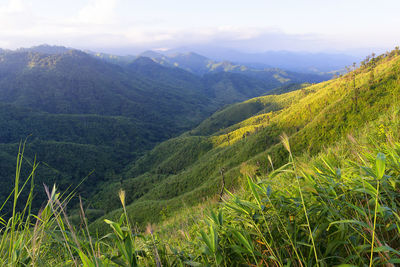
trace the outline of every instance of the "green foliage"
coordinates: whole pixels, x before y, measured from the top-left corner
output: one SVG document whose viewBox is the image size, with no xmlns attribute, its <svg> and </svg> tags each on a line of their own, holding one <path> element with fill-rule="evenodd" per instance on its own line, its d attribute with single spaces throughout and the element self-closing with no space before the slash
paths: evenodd
<svg viewBox="0 0 400 267">
<path fill-rule="evenodd" d="M 29 223 L 35 217 L 28 208 L 21 213 L 15 212 L 2 229 L 2 240 L 0 244 L 1 260 L 3 265 L 23 266 L 27 264 L 60 266 L 64 264 L 90 266 L 170 266 L 183 265 L 196 266 L 207 265 L 216 266 L 249 265 L 308 266 L 312 265 L 329 266 L 344 264 L 353 266 L 395 264 L 399 262 L 399 208 L 400 144 L 394 141 L 379 144 L 370 139 L 368 143 L 347 143 L 334 156 L 323 153 L 311 162 L 302 162 L 290 157 L 288 164 L 267 174 L 256 174 L 252 177 L 246 176 L 246 187 L 234 194 L 227 191 L 222 203 L 210 205 L 214 208 L 201 215 L 196 208 L 188 209 L 189 214 L 183 213 L 175 220 L 187 221 L 190 217 L 195 220 L 180 230 L 187 233 L 178 239 L 168 228 L 170 222 L 176 228 L 181 226 L 169 221 L 157 231 L 151 225 L 146 234 L 138 234 L 129 219 L 130 210 L 126 205 L 125 192 L 120 190 L 119 197 L 122 208 L 122 216 L 115 221 L 109 219 L 105 220 L 106 234 L 100 238 L 92 236 L 89 230 L 81 202 L 81 214 L 82 222 L 80 228 L 71 225 L 63 207 L 65 202 L 53 187 L 51 193 L 47 188 L 48 202 L 36 223 Z M 340 159 L 341 155 L 350 149 L 359 151 L 352 158 Z M 23 157 L 22 149 L 17 162 L 17 185 Z M 23 188 L 16 187 L 13 194 L 15 204 Z M 35 171 L 34 167 L 31 175 L 24 184 L 28 184 Z M 291 150 L 286 138 L 285 147 Z M 30 197 L 25 207 L 30 207 Z M 375 213 L 370 212 L 375 206 Z"/>
<path fill-rule="evenodd" d="M 81 200 L 80 205 L 81 222 L 80 226 L 71 224 L 64 207 L 70 196 L 64 202 L 55 189 L 47 192 L 46 219 L 38 222 L 44 229 L 39 248 L 33 244 L 35 229 L 27 218 L 34 218 L 30 209 L 16 209 L 21 190 L 32 178 L 20 183 L 22 153 L 18 153 L 17 168 L 12 213 L 9 219 L 2 218 L 3 226 L 0 245 L 1 260 L 10 265 L 29 264 L 34 261 L 47 265 L 68 264 L 90 266 L 161 266 L 233 266 L 244 265 L 267 266 L 391 266 L 400 263 L 400 222 L 399 211 L 400 143 L 399 104 L 397 100 L 399 57 L 384 57 L 375 65 L 376 81 L 370 87 L 368 71 L 359 69 L 355 75 L 356 87 L 352 75 L 275 97 L 282 105 L 280 110 L 268 111 L 269 120 L 264 120 L 260 113 L 211 136 L 195 136 L 187 134 L 159 145 L 129 169 L 130 175 L 140 175 L 119 183 L 105 184 L 103 190 L 111 190 L 123 208 L 112 211 L 89 226 Z M 244 128 L 261 127 L 262 129 L 225 146 L 215 145 L 212 139 Z M 102 198 L 98 193 L 96 203 L 114 209 L 111 198 Z M 144 225 L 150 222 L 158 222 L 157 226 L 149 225 L 147 234 L 142 234 Z M 222 184 L 225 193 L 219 203 L 213 198 L 220 193 Z M 137 185 L 136 190 L 118 192 L 117 188 L 124 186 L 126 190 Z M 31 190 L 25 207 L 31 207 L 33 194 Z M 267 104 L 272 97 L 265 96 L 256 100 Z M 130 194 L 138 191 L 144 194 L 129 199 Z M 353 98 L 358 87 L 357 101 Z M 33 160 L 33 170 L 38 169 Z M 282 131 L 288 132 L 280 138 Z M 372 94 L 375 101 L 369 101 Z"/>
<path fill-rule="evenodd" d="M 362 266 L 370 264 L 374 266 L 397 264 L 400 256 L 398 239 L 399 235 L 398 200 L 399 158 L 400 152 L 399 135 L 387 137 L 386 142 L 376 142 L 375 135 L 379 130 L 380 121 L 362 130 L 356 142 L 352 139 L 324 151 L 310 161 L 309 157 L 290 159 L 289 163 L 274 171 L 265 174 L 259 173 L 247 178 L 247 185 L 239 191 L 233 194 L 227 191 L 224 202 L 202 216 L 197 207 L 177 213 L 177 217 L 163 223 L 161 231 L 166 243 L 172 247 L 177 246 L 190 255 L 198 255 L 192 259 L 199 264 L 224 265 L 282 265 L 308 266 L 312 265 L 333 266 L 344 264 L 355 266 Z M 218 263 L 202 246 L 209 247 L 210 236 L 217 236 L 218 243 L 213 246 L 219 248 L 218 253 L 224 256 L 224 262 Z M 176 236 L 171 237 L 167 235 L 178 229 L 187 232 L 187 239 Z M 180 222 L 178 226 L 172 226 L 182 220 L 187 220 L 188 213 L 195 218 L 190 224 Z M 386 126 L 393 132 L 400 127 L 395 121 Z M 198 236 L 192 234 L 201 231 L 208 235 L 208 242 L 202 235 Z M 383 118 L 392 120 L 391 115 L 384 114 Z"/>
<path fill-rule="evenodd" d="M 33 48 L 14 51 L 1 51 L 0 56 L 0 183 L 0 201 L 4 199 L 8 192 L 12 189 L 14 154 L 20 140 L 30 136 L 25 156 L 26 160 L 33 161 L 36 155 L 41 163 L 36 171 L 38 178 L 35 183 L 40 186 L 43 182 L 56 183 L 61 191 L 78 184 L 90 174 L 87 180 L 78 189 L 85 201 L 92 202 L 98 207 L 108 211 L 119 205 L 115 197 L 109 206 L 99 205 L 97 201 L 108 194 L 105 188 L 111 183 L 117 185 L 123 181 L 128 186 L 127 191 L 135 193 L 128 198 L 132 202 L 145 194 L 153 184 L 163 181 L 163 176 L 177 173 L 186 168 L 212 146 L 210 140 L 205 140 L 198 144 L 196 138 L 190 139 L 189 143 L 193 145 L 193 154 L 182 148 L 172 153 L 168 160 L 159 161 L 149 164 L 149 156 L 136 164 L 133 170 L 125 171 L 125 166 L 130 165 L 157 144 L 190 129 L 220 107 L 263 94 L 274 87 L 277 81 L 271 83 L 235 73 L 211 74 L 206 77 L 200 77 L 181 69 L 162 66 L 147 58 L 139 58 L 128 63 L 116 65 L 104 61 L 78 50 L 72 50 L 62 47 L 39 46 Z M 132 177 L 142 174 L 155 166 L 156 162 L 161 164 L 157 170 L 137 186 L 131 181 L 124 181 L 126 177 Z M 34 209 L 38 210 L 46 198 L 44 192 L 39 192 L 33 203 Z M 77 205 L 77 200 L 72 200 L 71 206 Z M 5 210 L 10 210 L 8 204 Z"/>
<path fill-rule="evenodd" d="M 376 214 L 380 222 L 376 224 L 371 222 L 377 217 L 367 211 L 371 208 L 368 200 L 373 203 L 378 197 L 377 190 L 373 190 L 376 179 L 374 174 L 359 175 L 359 166 L 342 170 L 341 176 L 337 178 L 337 173 L 330 173 L 337 168 L 329 164 L 326 159 L 320 158 L 326 169 L 313 174 L 303 173 L 300 190 L 296 185 L 297 178 L 287 174 L 287 169 L 282 169 L 286 173 L 279 179 L 289 179 L 294 183 L 288 185 L 283 189 L 272 189 L 278 181 L 275 173 L 270 174 L 269 180 L 260 180 L 256 182 L 249 180 L 249 192 L 241 197 L 235 196 L 225 202 L 221 208 L 224 212 L 225 225 L 218 233 L 221 244 L 231 244 L 223 246 L 224 264 L 252 264 L 254 255 L 257 263 L 265 265 L 285 265 L 291 262 L 304 266 L 315 265 L 330 266 L 345 263 L 358 266 L 370 263 L 369 250 L 376 252 L 371 259 L 374 265 L 397 262 L 399 245 L 396 240 L 399 234 L 397 229 L 398 220 L 388 214 L 398 213 L 395 197 L 395 189 L 387 184 L 384 190 L 387 195 L 379 197 L 379 207 L 380 213 Z M 371 238 L 375 240 L 374 233 L 379 236 L 378 240 L 380 244 L 377 250 L 370 242 Z M 237 246 L 242 248 L 231 254 L 227 252 Z M 238 228 L 240 232 L 251 234 L 247 238 L 238 234 Z M 370 188 L 374 193 L 369 194 L 366 188 Z M 306 216 L 302 211 L 303 207 L 307 211 Z M 389 229 L 393 229 L 393 235 L 389 234 Z M 314 257 L 313 248 L 318 256 Z M 379 229 L 374 229 L 375 225 L 379 225 Z M 307 224 L 313 231 L 308 231 Z M 202 237 L 200 241 L 206 243 Z M 304 202 L 301 195 L 303 191 Z M 386 179 L 398 179 L 393 177 Z M 242 257 L 247 254 L 248 258 Z"/>
<path fill-rule="evenodd" d="M 149 201 L 148 211 L 141 210 L 140 213 L 150 215 L 136 217 L 139 224 L 145 224 L 148 217 L 152 223 L 159 220 L 157 211 L 151 218 L 151 210 L 166 204 L 184 202 L 187 206 L 219 193 L 222 185 L 220 170 L 224 167 L 225 187 L 231 189 L 237 188 L 241 165 L 244 163 L 255 168 L 255 172 L 270 171 L 272 168 L 266 159 L 270 157 L 275 168 L 286 164 L 287 154 L 278 137 L 284 132 L 288 134 L 292 147 L 292 152 L 295 157 L 306 152 L 313 156 L 318 153 L 325 147 L 331 145 L 355 130 L 360 129 L 368 122 L 376 120 L 391 108 L 398 105 L 399 75 L 400 57 L 384 57 L 375 66 L 375 81 L 372 88 L 369 83 L 369 70 L 362 68 L 339 78 L 280 95 L 268 95 L 249 100 L 240 104 L 236 104 L 216 113 L 193 130 L 175 139 L 160 146 L 145 156 L 135 164 L 130 165 L 126 175 L 123 188 L 129 192 L 129 186 L 134 197 L 127 202 L 137 209 Z M 120 183 L 105 183 L 104 188 L 121 188 Z M 113 200 L 114 205 L 107 205 L 107 210 L 117 208 L 117 201 Z M 183 205 L 174 204 L 172 210 Z M 203 137 L 196 142 L 196 135 Z M 102 192 L 95 197 L 101 199 Z M 101 208 L 102 204 L 97 202 L 97 207 Z M 212 147 L 208 145 L 199 145 L 213 143 Z M 357 101 L 354 94 L 357 90 Z M 356 87 L 352 86 L 355 79 Z M 108 199 L 114 199 L 108 194 Z M 135 204 L 136 200 L 142 204 Z"/>
<path fill-rule="evenodd" d="M 206 76 L 210 74 L 217 74 L 221 76 L 225 76 L 225 73 L 233 73 L 245 75 L 254 79 L 256 79 L 272 86 L 273 87 L 277 87 L 288 82 L 297 83 L 306 81 L 311 82 L 319 82 L 331 78 L 331 75 L 327 74 L 297 73 L 275 68 L 265 68 L 265 66 L 259 66 L 255 67 L 237 64 L 229 61 L 215 61 L 193 52 L 185 53 L 177 53 L 165 55 L 152 51 L 146 51 L 139 55 L 139 57 L 147 57 L 164 66 L 177 67 L 198 75 L 202 75 Z"/>
</svg>

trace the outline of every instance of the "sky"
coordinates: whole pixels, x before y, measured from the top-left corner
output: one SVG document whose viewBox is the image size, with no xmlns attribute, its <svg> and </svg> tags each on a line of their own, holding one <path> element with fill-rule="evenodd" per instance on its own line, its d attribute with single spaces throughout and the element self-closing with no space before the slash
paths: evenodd
<svg viewBox="0 0 400 267">
<path fill-rule="evenodd" d="M 0 0 L 0 47 L 11 49 L 34 46 L 44 43 L 105 52 L 112 52 L 122 54 L 136 53 L 148 49 L 168 49 L 195 46 L 225 47 L 245 52 L 260 52 L 272 50 L 304 51 L 311 52 L 357 52 L 371 50 L 384 51 L 400 44 L 400 0 L 394 0 L 221 0 Z"/>
</svg>

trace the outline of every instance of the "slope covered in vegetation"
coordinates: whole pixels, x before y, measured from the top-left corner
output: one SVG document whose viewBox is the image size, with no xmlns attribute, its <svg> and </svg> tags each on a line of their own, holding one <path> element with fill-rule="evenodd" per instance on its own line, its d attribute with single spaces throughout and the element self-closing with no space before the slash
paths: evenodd
<svg viewBox="0 0 400 267">
<path fill-rule="evenodd" d="M 306 87 L 299 90 L 280 95 L 271 95 L 255 98 L 244 103 L 235 105 L 215 114 L 208 120 L 192 131 L 163 143 L 132 165 L 123 177 L 133 177 L 125 179 L 121 183 L 107 184 L 92 202 L 95 207 L 109 211 L 118 207 L 118 200 L 114 193 L 122 188 L 128 193 L 127 210 L 139 224 L 158 221 L 163 215 L 167 216 L 185 205 L 191 205 L 220 192 L 223 175 L 226 188 L 235 188 L 240 174 L 241 165 L 246 164 L 250 169 L 267 172 L 272 168 L 266 159 L 270 157 L 274 166 L 279 167 L 287 162 L 287 152 L 280 143 L 279 137 L 284 131 L 289 136 L 292 146 L 292 151 L 295 156 L 307 153 L 314 155 L 353 131 L 364 126 L 366 122 L 375 120 L 398 101 L 400 56 L 396 50 L 388 54 L 372 59 L 367 63 L 363 63 L 361 67 L 339 78 Z M 116 217 L 121 211 L 113 211 L 109 216 Z M 242 114 L 247 112 L 246 116 L 235 119 L 236 114 Z M 105 197 L 111 200 L 106 203 L 100 201 Z M 101 219 L 94 226 L 101 227 Z M 231 123 L 226 122 L 226 118 L 233 118 Z M 211 123 L 213 116 L 215 121 Z"/>
<path fill-rule="evenodd" d="M 299 72 L 288 71 L 286 68 L 280 69 L 273 66 L 267 66 L 264 64 L 258 64 L 259 66 L 254 67 L 255 64 L 239 64 L 224 60 L 220 61 L 213 60 L 193 52 L 183 53 L 174 53 L 165 55 L 152 51 L 146 51 L 138 56 L 147 57 L 162 65 L 169 66 L 178 67 L 195 74 L 200 75 L 204 75 L 216 73 L 238 73 L 264 81 L 277 86 L 286 81 L 296 82 L 300 82 L 305 80 L 311 82 L 319 82 L 329 78 L 332 76 L 327 73 L 320 73 L 313 71 L 307 71 L 304 73 L 304 69 Z M 304 65 L 309 64 L 305 59 L 302 63 Z"/>
<path fill-rule="evenodd" d="M 357 130 L 353 134 L 333 144 L 314 156 L 306 155 L 294 158 L 288 153 L 287 164 L 277 169 L 266 172 L 248 164 L 241 166 L 240 189 L 236 189 L 233 194 L 227 190 L 219 203 L 216 197 L 193 207 L 187 207 L 155 226 L 161 252 L 167 251 L 162 257 L 164 265 L 172 265 L 176 262 L 183 262 L 192 266 L 199 264 L 218 266 L 222 265 L 287 266 L 338 266 L 343 263 L 347 266 L 395 266 L 400 263 L 399 225 L 400 221 L 398 205 L 399 192 L 398 188 L 399 176 L 399 107 L 398 105 L 385 114 L 381 114 L 377 120 Z M 291 147 L 287 138 L 283 138 L 283 142 L 290 153 Z"/>
<path fill-rule="evenodd" d="M 84 198 L 88 198 L 95 193 L 103 182 L 118 182 L 125 166 L 130 162 L 134 161 L 157 144 L 192 128 L 215 111 L 225 105 L 244 100 L 263 94 L 274 87 L 279 81 L 269 83 L 235 73 L 213 74 L 203 78 L 181 69 L 162 66 L 146 57 L 138 58 L 123 65 L 115 65 L 78 50 L 69 49 L 64 47 L 40 46 L 16 51 L 0 51 L 0 145 L 2 149 L 0 156 L 1 161 L 0 178 L 2 184 L 0 200 L 4 200 L 11 189 L 15 152 L 19 142 L 29 136 L 29 141 L 24 155 L 33 162 L 35 157 L 42 163 L 36 172 L 39 178 L 38 185 L 43 181 L 56 182 L 63 190 L 72 185 L 76 185 L 90 174 L 89 178 L 78 188 Z M 40 197 L 35 197 L 34 208 L 39 208 L 45 196 L 42 192 Z"/>
<path fill-rule="evenodd" d="M 147 194 L 129 206 L 128 180 L 122 181 L 123 190 L 108 188 L 122 207 L 118 213 L 106 215 L 104 219 L 89 227 L 85 218 L 91 211 L 81 206 L 79 224 L 71 224 L 74 219 L 65 212 L 65 204 L 71 198 L 46 188 L 48 202 L 37 217 L 29 211 L 30 197 L 23 213 L 14 209 L 12 218 L 3 222 L 0 246 L 1 265 L 50 265 L 117 266 L 353 266 L 394 266 L 400 263 L 399 167 L 400 157 L 400 103 L 396 97 L 400 88 L 399 77 L 400 57 L 394 53 L 377 59 L 356 71 L 355 79 L 352 73 L 337 80 L 305 88 L 311 92 L 292 92 L 280 97 L 280 109 L 265 112 L 270 115 L 270 121 L 286 112 L 287 118 L 295 118 L 299 128 L 285 128 L 290 137 L 281 132 L 276 134 L 276 143 L 251 157 L 240 155 L 245 151 L 250 155 L 262 133 L 271 126 L 267 124 L 263 127 L 252 117 L 206 136 L 195 136 L 188 134 L 161 144 L 131 169 L 131 173 L 145 173 L 131 186 L 146 186 L 145 180 L 152 176 L 146 170 L 160 167 L 159 175 L 172 164 L 177 168 L 190 170 L 204 155 L 215 149 L 221 154 L 240 144 L 253 145 L 247 150 L 236 149 L 229 162 L 234 164 L 236 156 L 242 159 L 235 178 L 227 174 L 235 171 L 221 170 L 225 178 L 225 190 L 221 192 L 220 178 L 211 179 L 197 190 L 163 201 L 152 200 Z M 335 112 L 343 112 L 349 118 L 368 118 L 353 125 L 346 124 L 346 120 L 335 120 L 338 136 L 326 135 L 314 139 L 313 147 L 293 142 L 314 127 L 316 135 L 320 133 L 307 116 L 299 116 L 290 108 L 320 101 L 325 102 L 324 95 L 338 84 L 346 85 L 351 94 L 333 99 Z M 248 131 L 260 127 L 242 140 L 232 140 L 227 144 L 220 137 L 249 126 Z M 355 107 L 346 113 L 346 99 L 359 107 L 368 99 L 363 96 L 374 89 L 374 101 L 369 105 L 370 111 L 364 113 Z M 21 175 L 22 152 L 18 155 L 16 183 L 30 184 L 32 175 L 25 181 Z M 160 216 L 158 225 L 148 224 L 146 232 L 137 223 L 141 220 L 154 221 Z M 17 203 L 22 189 L 17 185 L 11 195 Z M 276 96 L 267 96 L 257 100 L 262 102 L 277 101 Z M 359 83 L 360 87 L 354 86 L 354 81 L 367 76 L 367 84 Z M 287 123 L 274 121 L 276 131 L 282 130 Z M 324 112 L 313 106 L 317 112 L 313 118 L 318 119 Z M 163 176 L 168 182 L 177 174 Z M 357 100 L 350 91 L 358 89 Z M 168 193 L 178 188 L 176 182 Z M 196 147 L 192 151 L 184 150 L 188 147 Z M 104 196 L 103 203 L 111 200 Z"/>
</svg>

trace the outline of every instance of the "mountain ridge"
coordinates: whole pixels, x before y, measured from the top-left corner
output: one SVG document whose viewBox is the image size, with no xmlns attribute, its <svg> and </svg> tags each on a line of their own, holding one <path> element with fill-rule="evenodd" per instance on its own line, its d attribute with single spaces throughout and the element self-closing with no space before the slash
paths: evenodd
<svg viewBox="0 0 400 267">
<path fill-rule="evenodd" d="M 114 181 L 123 171 L 123 167 L 130 162 L 135 160 L 158 143 L 191 129 L 216 110 L 226 105 L 266 93 L 277 86 L 288 82 L 277 79 L 261 80 L 237 73 L 212 73 L 202 77 L 176 67 L 169 67 L 161 65 L 148 58 L 138 58 L 134 61 L 126 64 L 115 64 L 79 50 L 60 47 L 44 46 L 14 51 L 3 51 L 0 55 L 0 128 L 4 131 L 0 135 L 0 145 L 3 147 L 1 177 L 6 184 L 12 172 L 12 156 L 20 141 L 30 135 L 25 157 L 33 162 L 36 154 L 43 163 L 38 171 L 39 183 L 46 181 L 58 183 L 64 190 L 96 169 L 80 189 L 83 197 L 89 197 L 97 191 L 88 188 L 96 188 L 107 181 Z M 34 207 L 39 208 L 41 198 L 37 198 Z M 87 157 L 87 164 L 83 164 L 78 158 Z M 9 182 L 4 188 L 4 193 L 10 186 Z M 308 80 L 300 75 L 300 81 Z M 291 79 L 297 81 L 294 75 Z"/>
<path fill-rule="evenodd" d="M 136 162 L 131 164 L 125 176 L 130 178 L 125 180 L 122 188 L 134 197 L 129 200 L 128 210 L 138 223 L 158 222 L 160 213 L 167 207 L 172 211 L 177 211 L 184 205 L 193 205 L 203 198 L 213 196 L 219 193 L 219 189 L 214 186 L 220 182 L 222 168 L 226 188 L 234 190 L 240 176 L 241 164 L 251 165 L 255 169 L 266 170 L 270 169 L 268 157 L 272 159 L 271 164 L 277 168 L 285 163 L 288 153 L 280 142 L 280 135 L 286 132 L 292 143 L 291 151 L 295 155 L 302 153 L 316 154 L 326 145 L 332 144 L 352 131 L 379 117 L 380 111 L 384 111 L 397 102 L 399 97 L 393 97 L 400 88 L 398 82 L 400 78 L 400 56 L 394 51 L 361 64 L 361 67 L 341 77 L 317 84 L 304 86 L 299 89 L 285 94 L 261 96 L 222 110 L 210 117 L 211 121 L 223 121 L 233 117 L 233 122 L 223 123 L 208 123 L 160 144 Z M 105 216 L 113 219 L 119 212 L 112 203 L 119 203 L 115 195 L 113 200 L 102 207 L 111 212 Z M 114 193 L 120 185 L 110 184 L 106 187 Z M 92 225 L 101 228 L 101 218 Z M 240 115 L 247 112 L 247 115 L 235 119 L 235 112 Z M 114 197 L 100 190 L 110 199 Z"/>
</svg>

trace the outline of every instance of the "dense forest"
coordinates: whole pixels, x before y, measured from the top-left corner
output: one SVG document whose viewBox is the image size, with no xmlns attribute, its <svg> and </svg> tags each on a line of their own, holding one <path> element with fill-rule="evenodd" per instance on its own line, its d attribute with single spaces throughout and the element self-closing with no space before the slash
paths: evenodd
<svg viewBox="0 0 400 267">
<path fill-rule="evenodd" d="M 306 153 L 313 156 L 324 148 L 362 126 L 367 122 L 375 120 L 398 99 L 396 91 L 397 85 L 397 50 L 387 55 L 374 58 L 357 69 L 341 77 L 318 84 L 298 86 L 299 90 L 291 91 L 291 87 L 285 87 L 290 93 L 263 96 L 230 106 L 214 114 L 192 130 L 160 144 L 141 158 L 128 166 L 123 183 L 117 182 L 104 184 L 103 190 L 93 198 L 93 206 L 110 212 L 119 206 L 118 196 L 112 193 L 122 188 L 127 191 L 127 204 L 134 202 L 127 208 L 132 210 L 132 216 L 137 223 L 160 220 L 159 213 L 171 212 L 189 203 L 193 204 L 205 197 L 217 194 L 221 190 L 215 184 L 220 184 L 222 169 L 226 187 L 234 186 L 241 175 L 241 166 L 244 162 L 266 172 L 270 170 L 268 156 L 275 167 L 280 167 L 287 162 L 287 152 L 280 143 L 280 135 L 285 132 L 291 139 L 293 153 L 300 155 Z M 105 203 L 101 201 L 105 194 L 110 201 Z M 115 216 L 119 212 L 114 210 L 113 215 L 106 216 Z"/>
<path fill-rule="evenodd" d="M 0 200 L 4 201 L 12 187 L 15 164 L 15 157 L 20 142 L 26 139 L 25 158 L 31 165 L 35 160 L 40 163 L 36 171 L 37 177 L 35 183 L 40 186 L 44 183 L 51 184 L 55 183 L 62 190 L 73 189 L 79 184 L 78 190 L 84 199 L 90 198 L 99 190 L 101 184 L 119 181 L 125 179 L 123 172 L 126 166 L 137 159 L 157 144 L 192 128 L 220 108 L 230 104 L 264 94 L 277 86 L 304 81 L 312 82 L 324 80 L 326 76 L 320 75 L 288 74 L 280 70 L 272 70 L 258 79 L 242 73 L 224 72 L 211 73 L 205 76 L 197 75 L 177 67 L 161 65 L 146 56 L 111 62 L 100 57 L 77 50 L 61 47 L 44 45 L 27 49 L 21 49 L 14 51 L 3 50 L 0 54 L 0 176 L 1 189 Z M 47 198 L 41 189 L 34 198 L 33 208 L 38 210 Z"/>
<path fill-rule="evenodd" d="M 0 244 L 1 265 L 169 266 L 394 266 L 400 263 L 399 225 L 400 129 L 400 51 L 396 49 L 381 55 L 368 57 L 357 66 L 353 65 L 342 75 L 320 83 L 302 78 L 292 85 L 289 77 L 268 88 L 268 82 L 251 74 L 222 71 L 200 76 L 186 70 L 160 65 L 150 58 L 140 57 L 131 63 L 115 64 L 79 51 L 70 51 L 46 55 L 33 51 L 5 52 L 0 61 L 0 86 L 3 115 L 0 119 L 6 130 L 2 138 L 1 167 L 15 179 L 14 190 L 9 187 L 10 180 L 2 179 L 4 196 L 10 195 L 1 221 L 4 226 Z M 24 145 L 19 143 L 28 130 L 33 132 L 22 153 Z M 45 86 L 45 82 L 56 84 L 62 78 L 70 87 Z M 76 191 L 65 191 L 59 181 L 65 181 L 65 186 L 80 185 Z M 94 168 L 97 176 L 87 178 L 88 184 L 78 184 Z M 43 203 L 40 211 L 32 209 L 36 197 Z M 65 66 L 85 57 L 75 68 Z M 16 63 L 1 65 L 13 56 Z M 19 148 L 17 166 L 15 175 L 15 155 Z M 36 192 L 45 190 L 41 199 Z M 145 100 L 146 92 L 153 96 Z M 72 78 L 68 84 L 66 73 Z M 50 101 L 59 101 L 54 107 Z M 88 79 L 97 73 L 95 80 Z"/>
</svg>

